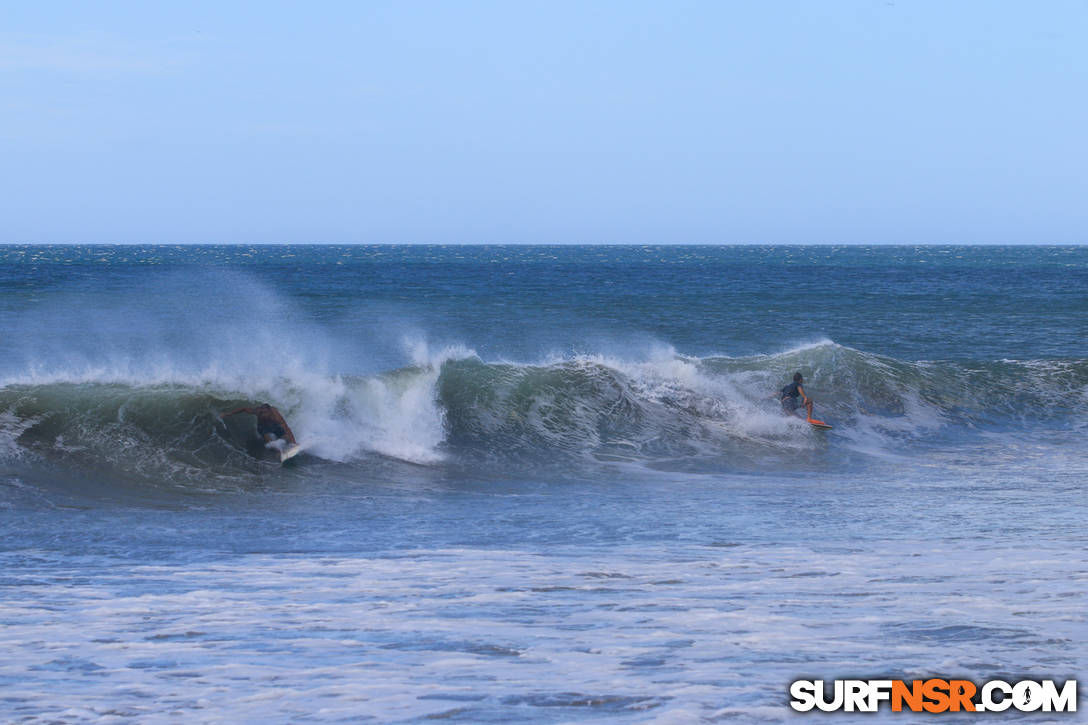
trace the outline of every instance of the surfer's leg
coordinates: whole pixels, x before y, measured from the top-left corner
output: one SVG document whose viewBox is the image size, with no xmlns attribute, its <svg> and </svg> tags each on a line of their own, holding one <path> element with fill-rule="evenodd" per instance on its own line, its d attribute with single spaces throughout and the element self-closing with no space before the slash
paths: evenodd
<svg viewBox="0 0 1088 725">
<path fill-rule="evenodd" d="M 813 400 L 810 398 L 808 398 L 805 403 L 806 410 L 808 419 L 812 419 L 813 413 Z"/>
</svg>

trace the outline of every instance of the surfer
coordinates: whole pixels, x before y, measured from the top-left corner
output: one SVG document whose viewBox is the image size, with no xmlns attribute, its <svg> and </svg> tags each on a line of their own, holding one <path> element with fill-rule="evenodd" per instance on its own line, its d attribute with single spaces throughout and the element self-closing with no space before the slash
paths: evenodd
<svg viewBox="0 0 1088 725">
<path fill-rule="evenodd" d="M 219 414 L 221 419 L 240 413 L 247 413 L 257 417 L 257 432 L 268 444 L 279 438 L 285 439 L 290 444 L 296 444 L 294 435 L 280 412 L 274 407 L 266 403 L 254 407 L 241 407 L 229 412 Z"/>
<path fill-rule="evenodd" d="M 783 387 L 778 394 L 783 412 L 788 415 L 793 415 L 797 410 L 799 406 L 798 398 L 800 398 L 807 413 L 807 420 L 812 421 L 813 407 L 813 400 L 805 394 L 802 384 L 803 378 L 802 373 L 798 372 L 793 375 L 793 382 Z"/>
</svg>

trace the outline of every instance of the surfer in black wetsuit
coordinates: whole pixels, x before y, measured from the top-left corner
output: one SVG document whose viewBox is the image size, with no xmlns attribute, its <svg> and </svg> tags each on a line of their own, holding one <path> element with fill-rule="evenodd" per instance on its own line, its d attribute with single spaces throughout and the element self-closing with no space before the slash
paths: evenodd
<svg viewBox="0 0 1088 725">
<path fill-rule="evenodd" d="M 783 412 L 788 415 L 793 415 L 799 406 L 798 397 L 802 401 L 807 413 L 807 419 L 811 421 L 813 412 L 813 400 L 807 396 L 802 386 L 803 378 L 802 373 L 798 372 L 793 375 L 793 382 L 782 388 L 778 394 Z"/>
<path fill-rule="evenodd" d="M 265 403 L 256 407 L 241 407 L 229 412 L 219 414 L 221 419 L 240 413 L 247 413 L 257 417 L 257 432 L 265 442 L 271 442 L 279 438 L 285 439 L 288 443 L 295 444 L 296 440 L 291 430 L 280 412 L 271 405 Z"/>
</svg>

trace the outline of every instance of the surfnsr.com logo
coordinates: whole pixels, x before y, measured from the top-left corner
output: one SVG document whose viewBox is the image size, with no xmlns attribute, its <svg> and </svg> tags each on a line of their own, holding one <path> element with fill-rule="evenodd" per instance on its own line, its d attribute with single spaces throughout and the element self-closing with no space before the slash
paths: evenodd
<svg viewBox="0 0 1088 725">
<path fill-rule="evenodd" d="M 1068 680 L 1059 688 L 1053 680 L 1007 682 L 999 680 L 988 681 L 979 686 L 968 680 L 931 679 L 914 681 L 873 679 L 863 680 L 834 680 L 827 689 L 823 680 L 797 680 L 790 684 L 791 707 L 798 712 L 813 711 L 877 712 L 885 702 L 893 712 L 1001 712 L 1011 708 L 1023 712 L 1077 712 L 1077 680 Z"/>
</svg>

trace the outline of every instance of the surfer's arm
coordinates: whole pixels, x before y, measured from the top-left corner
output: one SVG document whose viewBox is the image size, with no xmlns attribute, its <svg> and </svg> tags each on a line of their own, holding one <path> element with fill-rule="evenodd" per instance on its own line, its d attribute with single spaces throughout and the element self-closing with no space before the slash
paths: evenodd
<svg viewBox="0 0 1088 725">
<path fill-rule="evenodd" d="M 803 402 L 807 403 L 809 399 L 801 385 L 798 385 L 798 391 L 801 395 L 802 399 Z"/>
<path fill-rule="evenodd" d="M 236 414 L 241 413 L 255 414 L 254 408 L 245 407 L 241 407 L 236 409 L 229 412 L 221 413 L 219 417 L 222 418 L 228 417 Z"/>
</svg>

